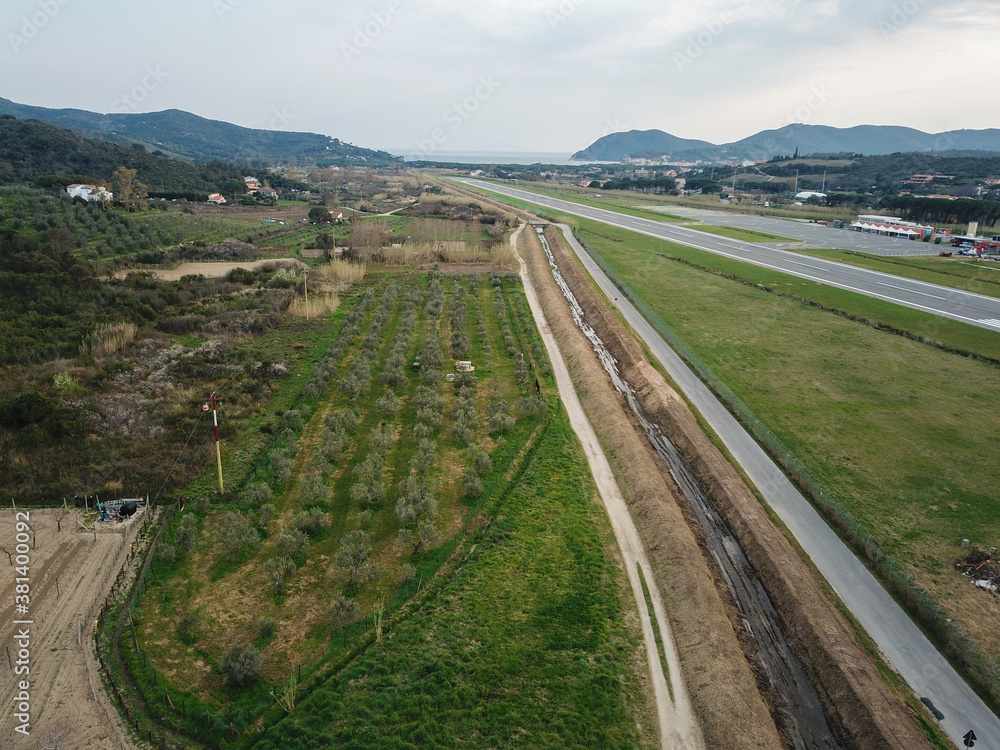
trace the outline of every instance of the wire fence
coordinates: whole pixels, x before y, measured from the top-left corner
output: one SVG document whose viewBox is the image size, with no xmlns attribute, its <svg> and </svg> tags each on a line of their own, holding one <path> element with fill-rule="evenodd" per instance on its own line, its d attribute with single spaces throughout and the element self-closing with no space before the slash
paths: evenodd
<svg viewBox="0 0 1000 750">
<path fill-rule="evenodd" d="M 1000 666 L 982 656 L 980 646 L 951 619 L 945 609 L 927 590 L 920 588 L 898 560 L 888 554 L 871 534 L 780 440 L 657 314 L 631 288 L 587 242 L 574 230 L 575 238 L 614 284 L 778 463 L 782 468 L 880 576 L 896 596 L 944 646 L 947 653 L 963 665 L 974 679 L 996 700 L 1000 700 Z"/>
</svg>

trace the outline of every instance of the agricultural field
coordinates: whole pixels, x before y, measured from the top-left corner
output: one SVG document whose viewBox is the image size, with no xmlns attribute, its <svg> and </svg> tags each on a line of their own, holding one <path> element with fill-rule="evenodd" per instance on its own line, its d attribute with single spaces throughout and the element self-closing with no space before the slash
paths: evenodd
<svg viewBox="0 0 1000 750">
<path fill-rule="evenodd" d="M 574 437 L 553 391 L 549 367 L 516 275 L 497 271 L 446 276 L 433 269 L 429 274 L 369 273 L 352 287 L 333 319 L 336 330 L 293 403 L 272 404 L 258 429 L 272 437 L 267 445 L 237 436 L 238 460 L 224 465 L 233 487 L 219 504 L 213 470 L 184 489 L 185 509 L 172 516 L 133 614 L 135 646 L 121 640 L 128 670 L 142 691 L 152 733 L 164 731 L 205 747 L 311 747 L 352 743 L 358 747 L 497 747 L 519 740 L 535 747 L 646 747 L 657 740 L 646 715 L 641 635 L 630 612 L 609 529 Z M 463 373 L 460 361 L 471 361 L 476 371 Z"/>
</svg>

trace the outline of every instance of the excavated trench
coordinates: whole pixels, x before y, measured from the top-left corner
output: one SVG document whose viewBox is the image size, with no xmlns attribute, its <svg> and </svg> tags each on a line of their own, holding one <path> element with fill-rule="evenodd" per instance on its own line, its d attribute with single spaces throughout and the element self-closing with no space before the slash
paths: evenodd
<svg viewBox="0 0 1000 750">
<path fill-rule="evenodd" d="M 657 453 L 664 461 L 675 481 L 689 502 L 703 530 L 706 544 L 731 592 L 747 629 L 754 637 L 761 666 L 781 704 L 776 711 L 776 720 L 789 737 L 795 750 L 843 750 L 829 726 L 818 694 L 786 637 L 778 615 L 764 587 L 752 568 L 740 544 L 710 502 L 676 447 L 646 415 L 638 402 L 634 391 L 621 375 L 617 361 L 591 326 L 586 323 L 582 309 L 559 270 L 542 228 L 535 227 L 557 285 L 568 302 L 575 323 L 589 341 L 600 362 L 618 392 L 624 396 Z"/>
</svg>

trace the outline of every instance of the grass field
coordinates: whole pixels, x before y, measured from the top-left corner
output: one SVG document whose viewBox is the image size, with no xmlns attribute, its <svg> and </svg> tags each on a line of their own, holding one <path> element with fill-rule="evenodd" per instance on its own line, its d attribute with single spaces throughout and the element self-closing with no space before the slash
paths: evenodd
<svg viewBox="0 0 1000 750">
<path fill-rule="evenodd" d="M 368 274 L 366 293 L 348 300 L 334 317 L 338 331 L 326 355 L 312 353 L 293 377 L 305 390 L 289 389 L 248 432 L 226 440 L 226 469 L 232 483 L 250 471 L 252 485 L 226 506 L 204 507 L 195 500 L 212 491 L 212 471 L 187 488 L 188 516 L 197 528 L 194 544 L 184 544 L 176 523 L 164 539 L 173 554 L 158 559 L 135 619 L 141 652 L 131 654 L 131 668 L 152 711 L 172 716 L 170 723 L 214 746 L 232 724 L 248 728 L 266 712 L 265 725 L 281 719 L 269 691 L 287 691 L 294 673 L 300 701 L 315 693 L 311 707 L 291 717 L 321 735 L 366 737 L 365 719 L 384 709 L 376 726 L 396 746 L 493 746 L 529 733 L 542 746 L 583 746 L 639 747 L 636 727 L 642 691 L 632 661 L 642 640 L 619 608 L 620 572 L 603 548 L 610 541 L 585 466 L 556 400 L 542 414 L 534 409 L 534 377 L 549 385 L 548 368 L 515 276 L 436 278 Z M 254 646 L 263 652 L 263 681 L 243 689 L 227 687 L 219 671 L 220 655 L 234 642 Z M 435 507 L 412 522 L 400 514 L 404 480 L 426 481 Z M 365 532 L 377 576 L 357 575 L 341 558 L 347 535 Z M 308 511 L 323 517 L 304 548 L 286 553 L 283 538 Z M 242 515 L 259 541 L 225 553 L 232 513 Z M 457 388 L 441 379 L 458 357 L 474 360 L 479 381 Z M 284 590 L 275 589 L 263 563 L 287 554 L 295 566 Z M 339 629 L 326 611 L 338 594 L 356 602 L 359 610 Z M 331 420 L 346 409 L 358 416 L 331 450 Z M 268 485 L 271 511 L 247 499 L 252 488 Z M 298 731 L 286 722 L 274 730 L 285 748 Z M 365 361 L 369 390 L 347 386 Z M 432 348 L 442 350 L 444 371 L 433 375 Z M 382 667 L 357 684 L 354 669 L 371 670 L 372 659 Z M 343 703 L 335 722 L 328 707 L 332 694 Z M 426 520 L 432 532 L 418 550 L 413 538 L 423 539 Z M 383 617 L 386 639 L 372 643 Z M 391 409 L 383 405 L 391 390 L 399 403 Z M 421 370 L 409 366 L 417 352 L 423 357 Z M 442 711 L 451 712 L 448 724 L 433 721 Z M 491 709 L 482 713 L 484 690 Z"/>
<path fill-rule="evenodd" d="M 829 313 L 803 300 L 819 299 L 840 309 L 850 307 L 876 320 L 895 312 L 881 302 L 873 305 L 864 298 L 727 261 L 722 265 L 707 254 L 624 233 L 618 243 L 601 236 L 619 232 L 597 224 L 600 235 L 590 233 L 585 221 L 582 235 L 750 408 L 890 553 L 957 616 L 962 617 L 971 586 L 950 565 L 962 554 L 958 544 L 965 537 L 992 547 L 1000 538 L 995 469 L 1000 456 L 992 394 L 1000 387 L 1000 369 Z M 1000 334 L 942 322 L 936 335 L 952 342 L 979 340 L 984 353 L 995 353 L 1000 345 Z M 1000 657 L 1000 642 L 984 631 L 992 658 Z M 913 325 L 937 325 L 935 321 L 913 317 Z M 963 618 L 962 625 L 975 632 L 978 624 Z M 702 269 L 710 267 L 732 275 L 731 279 Z M 802 300 L 773 293 L 778 289 Z M 687 264 L 670 258 L 685 257 Z"/>
<path fill-rule="evenodd" d="M 695 230 L 738 240 L 753 242 L 797 242 L 797 240 L 772 234 L 734 227 L 698 224 L 691 227 Z"/>
</svg>

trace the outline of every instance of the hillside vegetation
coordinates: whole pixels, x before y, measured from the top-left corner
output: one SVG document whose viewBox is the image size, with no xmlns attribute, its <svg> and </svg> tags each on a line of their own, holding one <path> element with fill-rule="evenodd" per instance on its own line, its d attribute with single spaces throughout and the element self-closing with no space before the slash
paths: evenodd
<svg viewBox="0 0 1000 750">
<path fill-rule="evenodd" d="M 258 172 L 216 159 L 203 164 L 195 164 L 154 151 L 150 153 L 141 143 L 128 147 L 81 135 L 72 131 L 36 121 L 24 121 L 5 115 L 0 117 L 0 184 L 36 183 L 45 187 L 61 187 L 74 182 L 91 183 L 110 180 L 115 170 L 121 166 L 137 170 L 139 179 L 147 186 L 150 196 L 204 201 L 211 192 L 223 192 L 233 198 L 235 192 L 246 193 L 243 177 Z M 262 170 L 258 175 L 274 188 L 293 187 L 306 187 L 300 183 Z"/>
<path fill-rule="evenodd" d="M 376 166 L 392 163 L 395 159 L 389 153 L 357 147 L 326 135 L 279 130 L 265 130 L 246 128 L 220 121 L 212 120 L 179 110 L 137 114 L 102 114 L 74 109 L 53 109 L 24 105 L 0 98 L 0 115 L 12 115 L 20 119 L 34 119 L 129 147 L 134 141 L 195 161 L 224 160 L 259 167 L 290 163 L 294 164 L 324 166 L 349 163 Z"/>
</svg>

